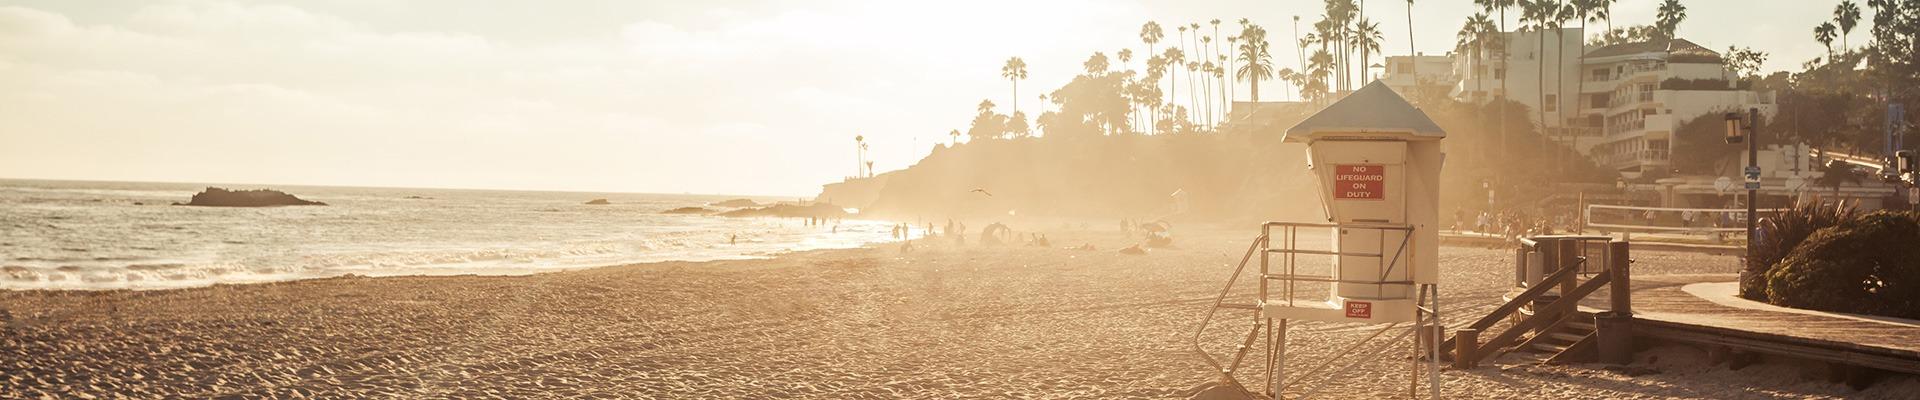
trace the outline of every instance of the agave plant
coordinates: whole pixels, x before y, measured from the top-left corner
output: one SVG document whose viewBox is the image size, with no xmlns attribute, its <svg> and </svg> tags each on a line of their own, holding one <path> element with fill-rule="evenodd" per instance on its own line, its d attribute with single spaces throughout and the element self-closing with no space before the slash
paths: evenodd
<svg viewBox="0 0 1920 400">
<path fill-rule="evenodd" d="M 1763 219 L 1759 225 L 1760 232 L 1754 239 L 1752 251 L 1740 279 L 1740 295 L 1751 300 L 1766 301 L 1766 273 L 1776 265 L 1811 235 L 1821 229 L 1834 226 L 1856 218 L 1859 214 L 1855 204 L 1842 201 L 1829 205 L 1823 205 L 1816 199 L 1797 204 L 1776 217 Z"/>
</svg>

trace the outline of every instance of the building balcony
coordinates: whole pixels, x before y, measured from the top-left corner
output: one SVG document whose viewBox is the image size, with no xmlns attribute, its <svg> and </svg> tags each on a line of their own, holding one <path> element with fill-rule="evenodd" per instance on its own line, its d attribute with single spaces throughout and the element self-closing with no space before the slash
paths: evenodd
<svg viewBox="0 0 1920 400">
<path fill-rule="evenodd" d="M 1670 158 L 1667 149 L 1641 149 L 1604 153 L 1595 153 L 1594 158 L 1595 162 L 1606 167 L 1618 170 L 1637 169 L 1644 170 L 1646 166 L 1665 165 L 1670 164 Z"/>
</svg>

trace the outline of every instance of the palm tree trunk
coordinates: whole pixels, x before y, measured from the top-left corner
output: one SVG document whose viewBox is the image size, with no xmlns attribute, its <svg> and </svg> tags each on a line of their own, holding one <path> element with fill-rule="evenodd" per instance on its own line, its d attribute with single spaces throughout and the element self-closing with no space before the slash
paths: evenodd
<svg viewBox="0 0 1920 400">
<path fill-rule="evenodd" d="M 1413 22 L 1411 11 L 1413 4 L 1413 0 L 1408 0 L 1407 5 L 1407 17 L 1409 32 L 1409 58 L 1411 62 L 1410 74 L 1414 82 L 1412 93 L 1417 99 L 1421 90 L 1420 79 L 1418 72 L 1418 53 L 1416 49 Z"/>
<path fill-rule="evenodd" d="M 1250 83 L 1251 99 L 1252 102 L 1257 103 L 1260 101 L 1259 96 L 1259 84 L 1260 80 L 1259 77 L 1253 74 L 1249 74 Z"/>
</svg>

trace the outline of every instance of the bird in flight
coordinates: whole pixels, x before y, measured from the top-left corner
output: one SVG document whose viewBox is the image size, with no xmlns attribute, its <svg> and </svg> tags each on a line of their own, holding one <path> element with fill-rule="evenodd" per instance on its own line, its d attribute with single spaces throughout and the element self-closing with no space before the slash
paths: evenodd
<svg viewBox="0 0 1920 400">
<path fill-rule="evenodd" d="M 976 188 L 969 191 L 972 192 L 976 192 L 981 193 L 989 197 L 993 197 L 993 194 L 982 188 Z"/>
</svg>

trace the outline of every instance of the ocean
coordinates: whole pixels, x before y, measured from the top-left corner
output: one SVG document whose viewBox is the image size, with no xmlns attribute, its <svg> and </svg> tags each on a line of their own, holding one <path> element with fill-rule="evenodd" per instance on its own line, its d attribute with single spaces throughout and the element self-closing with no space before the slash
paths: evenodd
<svg viewBox="0 0 1920 400">
<path fill-rule="evenodd" d="M 827 226 L 807 226 L 803 220 L 661 214 L 665 209 L 705 205 L 737 196 L 251 185 L 69 181 L 0 180 L 0 290 L 45 289 L 155 289 L 294 280 L 354 274 L 368 276 L 481 274 L 512 275 L 644 262 L 761 258 L 794 251 L 854 247 L 893 239 L 889 222 L 850 220 Z M 330 205 L 242 208 L 173 206 L 209 186 L 243 189 L 271 188 Z M 611 201 L 609 205 L 583 204 L 598 197 Z M 757 201 L 793 200 L 761 197 Z"/>
</svg>

